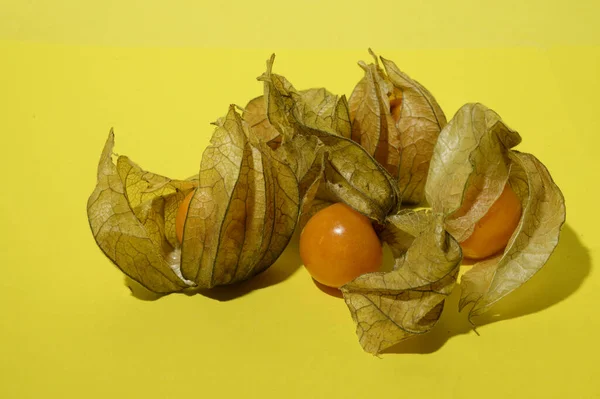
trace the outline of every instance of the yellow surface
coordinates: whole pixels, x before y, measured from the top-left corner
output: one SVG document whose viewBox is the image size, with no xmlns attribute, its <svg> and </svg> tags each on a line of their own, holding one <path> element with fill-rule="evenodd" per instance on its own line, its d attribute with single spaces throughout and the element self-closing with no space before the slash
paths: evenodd
<svg viewBox="0 0 600 399">
<path fill-rule="evenodd" d="M 600 325 L 597 306 L 600 299 L 598 225 L 600 118 L 600 32 L 597 24 L 598 6 L 588 2 L 504 2 L 494 8 L 477 1 L 438 5 L 379 1 L 341 6 L 302 0 L 286 7 L 279 1 L 238 3 L 234 16 L 224 5 L 176 4 L 166 9 L 151 2 L 100 2 L 95 6 L 73 1 L 4 2 L 0 16 L 0 123 L 3 148 L 0 165 L 2 171 L 0 277 L 0 398 L 165 398 L 188 397 L 325 398 L 432 397 L 463 398 L 599 398 L 598 368 Z M 534 153 L 546 164 L 566 196 L 568 217 L 559 246 L 544 270 L 503 303 L 504 321 L 490 320 L 475 333 L 471 332 L 452 297 L 436 330 L 378 358 L 361 352 L 348 310 L 341 300 L 320 293 L 304 270 L 293 245 L 267 274 L 240 286 L 197 296 L 173 295 L 151 302 L 132 297 L 121 276 L 96 246 L 87 225 L 85 203 L 95 184 L 95 167 L 110 126 L 116 129 L 116 152 L 128 155 L 146 169 L 176 178 L 194 174 L 213 128 L 208 124 L 225 113 L 230 103 L 241 104 L 262 91 L 257 78 L 272 50 L 277 53 L 275 71 L 286 75 L 299 89 L 326 85 L 332 92 L 348 94 L 362 74 L 355 61 L 368 58 L 367 45 L 391 59 L 432 91 L 449 117 L 465 102 L 479 101 L 494 109 L 524 137 L 520 150 Z"/>
</svg>

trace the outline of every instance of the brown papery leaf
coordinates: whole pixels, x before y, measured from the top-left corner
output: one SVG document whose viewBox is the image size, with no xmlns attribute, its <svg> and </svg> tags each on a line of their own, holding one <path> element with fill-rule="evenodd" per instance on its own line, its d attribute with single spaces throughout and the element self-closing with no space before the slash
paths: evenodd
<svg viewBox="0 0 600 399">
<path fill-rule="evenodd" d="M 316 136 L 303 136 L 299 135 L 279 148 L 278 153 L 283 162 L 289 165 L 296 176 L 298 184 L 299 195 L 301 199 L 300 215 L 308 214 L 323 178 L 325 165 L 324 161 L 325 151 L 325 146 Z M 301 227 L 305 226 L 301 218 Z"/>
<path fill-rule="evenodd" d="M 318 135 L 327 147 L 324 175 L 324 190 L 330 194 L 327 198 L 321 197 L 332 202 L 343 202 L 360 212 L 381 223 L 387 215 L 394 212 L 399 203 L 396 189 L 391 178 L 380 165 L 366 154 L 362 148 L 351 141 L 334 136 L 321 136 L 319 132 L 313 131 L 309 134 Z"/>
<path fill-rule="evenodd" d="M 380 233 L 380 237 L 390 248 L 396 259 L 400 258 L 408 249 L 412 244 L 416 236 L 426 230 L 433 221 L 432 213 L 427 209 L 416 210 L 402 209 L 397 214 L 388 216 L 385 227 Z"/>
<path fill-rule="evenodd" d="M 316 137 L 322 144 L 324 168 L 318 191 L 326 191 L 331 197 L 318 199 L 333 202 L 344 202 L 365 215 L 382 222 L 389 213 L 393 212 L 398 204 L 395 184 L 387 172 L 359 145 L 344 136 L 344 128 L 337 130 L 340 125 L 336 122 L 336 118 L 322 117 L 324 114 L 318 106 L 322 101 L 310 102 L 312 98 L 319 98 L 313 94 L 301 95 L 285 78 L 272 73 L 272 58 L 268 64 L 267 72 L 259 78 L 265 85 L 265 95 L 270 97 L 271 101 L 267 103 L 267 113 L 272 124 L 283 132 L 287 132 L 284 144 L 291 142 L 297 137 Z M 337 102 L 336 108 L 344 107 L 346 103 L 342 100 Z M 270 109 L 270 104 L 275 104 L 274 108 Z M 284 108 L 288 114 L 282 115 Z M 279 126 L 272 122 L 278 120 Z"/>
<path fill-rule="evenodd" d="M 292 98 L 292 93 L 299 95 L 288 80 L 279 75 L 272 74 L 272 69 L 275 57 L 274 53 L 267 62 L 267 71 L 257 79 L 264 82 L 264 96 L 268 119 L 270 124 L 280 132 L 284 140 L 291 140 L 295 134 L 294 127 L 295 121 L 292 114 L 295 102 Z"/>
<path fill-rule="evenodd" d="M 199 176 L 199 184 L 191 201 L 184 228 L 182 251 L 182 273 L 186 278 L 195 282 L 199 287 L 206 288 L 245 280 L 266 269 L 277 259 L 291 238 L 298 219 L 300 201 L 297 180 L 292 170 L 265 143 L 251 143 L 248 139 L 251 131 L 232 105 L 225 119 L 221 120 L 214 133 L 210 145 L 203 154 Z"/>
<path fill-rule="evenodd" d="M 192 181 L 177 181 L 144 171 L 124 156 L 118 157 L 116 166 L 112 159 L 114 143 L 114 135 L 111 131 L 102 153 L 98 168 L 98 178 L 96 186 L 88 201 L 87 208 L 88 218 L 93 235 L 98 245 L 111 261 L 128 276 L 153 292 L 164 293 L 179 291 L 190 286 L 191 282 L 184 280 L 180 273 L 178 245 L 175 238 L 174 215 L 185 195 L 195 187 L 196 183 Z"/>
<path fill-rule="evenodd" d="M 403 72 L 391 61 L 383 58 L 381 59 L 389 79 L 394 86 L 395 92 L 391 95 L 398 97 L 398 91 L 402 94 L 394 106 L 401 109 L 396 110 L 396 125 L 400 133 L 401 147 L 401 155 L 400 174 L 398 178 L 398 183 L 404 203 L 417 204 L 423 202 L 425 188 L 430 162 L 438 136 L 446 124 L 446 118 L 441 108 L 433 96 L 426 88 Z"/>
<path fill-rule="evenodd" d="M 281 141 L 280 132 L 271 125 L 266 114 L 266 104 L 264 96 L 260 96 L 251 100 L 244 109 L 242 117 L 248 124 L 254 135 L 259 141 L 266 143 L 271 143 L 272 147 L 277 148 Z"/>
<path fill-rule="evenodd" d="M 476 223 L 483 217 L 502 192 L 508 179 L 511 165 L 509 150 L 521 141 L 519 134 L 507 127 L 496 113 L 481 104 L 467 104 L 462 107 L 440 133 L 431 162 L 426 188 L 427 199 L 434 211 L 446 214 L 446 228 L 460 243 L 470 236 Z"/>
<path fill-rule="evenodd" d="M 345 96 L 339 97 L 322 88 L 304 90 L 299 92 L 299 99 L 292 90 L 291 93 L 295 98 L 293 111 L 296 118 L 299 122 L 305 125 L 347 138 L 351 137 L 351 126 L 347 100 Z"/>
<path fill-rule="evenodd" d="M 431 157 L 439 133 L 446 123 L 446 119 L 439 105 L 427 89 L 404 73 L 391 61 L 381 58 L 385 72 L 378 65 L 377 57 L 371 52 L 377 64 L 358 63 L 365 71 L 365 76 L 356 86 L 349 100 L 350 114 L 353 123 L 352 138 L 363 145 L 371 155 L 383 165 L 397 181 L 402 202 L 408 204 L 420 204 L 424 199 L 424 190 Z"/>
<path fill-rule="evenodd" d="M 462 256 L 459 244 L 444 231 L 442 215 L 435 215 L 427 211 L 404 211 L 396 216 L 390 216 L 386 226 L 388 238 L 396 236 L 397 240 L 388 240 L 388 244 L 393 248 L 396 259 L 393 271 L 364 274 L 341 288 L 347 305 L 357 326 L 357 333 L 360 343 L 366 352 L 376 354 L 397 343 L 414 336 L 428 332 L 434 326 L 441 315 L 446 297 L 450 294 L 455 284 Z"/>
<path fill-rule="evenodd" d="M 401 137 L 390 111 L 390 104 L 389 97 L 392 93 L 393 87 L 377 64 L 368 65 L 363 62 L 358 63 L 365 72 L 364 78 L 358 83 L 350 97 L 349 102 L 350 117 L 352 122 L 352 139 L 360 144 L 395 178 L 399 178 L 401 155 Z"/>
<path fill-rule="evenodd" d="M 150 239 L 157 245 L 169 253 L 180 246 L 176 236 L 175 218 L 180 205 L 187 194 L 197 186 L 197 179 L 182 181 L 172 180 L 163 176 L 144 171 L 126 156 L 120 156 L 117 160 L 117 171 L 124 184 L 126 198 L 136 217 L 143 224 Z M 180 270 L 176 271 L 181 278 Z"/>
<path fill-rule="evenodd" d="M 557 245 L 561 228 L 565 220 L 565 209 L 564 198 L 560 190 L 554 182 L 545 166 L 532 155 L 513 151 L 509 155 L 513 163 L 510 176 L 510 185 L 521 201 L 523 210 L 520 222 L 503 253 L 497 256 L 475 264 L 472 269 L 463 275 L 461 282 L 461 298 L 459 306 L 462 310 L 466 305 L 473 304 L 469 314 L 470 318 L 480 315 L 489 309 L 492 305 L 523 284 L 542 268 Z"/>
<path fill-rule="evenodd" d="M 306 110 L 308 114 L 305 118 L 312 118 L 312 124 L 319 125 L 325 129 L 331 129 L 334 133 L 339 134 L 345 137 L 350 137 L 351 126 L 347 102 L 345 96 L 339 97 L 334 95 L 322 88 L 318 89 L 310 89 L 302 91 L 298 94 L 302 97 L 302 102 L 308 105 Z M 274 149 L 278 148 L 281 143 L 281 134 L 269 121 L 267 114 L 265 96 L 260 96 L 250 101 L 244 109 L 243 118 L 249 125 L 254 137 L 256 137 L 259 141 L 267 143 Z"/>
</svg>

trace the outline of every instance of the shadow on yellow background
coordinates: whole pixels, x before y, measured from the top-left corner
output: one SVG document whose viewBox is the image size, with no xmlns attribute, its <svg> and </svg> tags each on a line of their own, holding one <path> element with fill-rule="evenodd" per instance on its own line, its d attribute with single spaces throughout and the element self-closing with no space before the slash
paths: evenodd
<svg viewBox="0 0 600 399">
<path fill-rule="evenodd" d="M 559 244 L 546 265 L 524 285 L 500 301 L 485 314 L 473 321 L 479 327 L 492 323 L 524 316 L 541 311 L 559 303 L 577 291 L 591 271 L 591 260 L 588 250 L 582 245 L 573 229 L 567 224 L 562 228 Z M 468 309 L 464 309 L 462 313 L 458 313 L 458 302 L 460 298 L 460 289 L 455 289 L 446 302 L 444 312 L 435 327 L 429 333 L 415 337 L 400 343 L 389 349 L 384 353 L 416 353 L 425 354 L 434 352 L 441 348 L 449 339 L 455 336 L 472 332 L 473 328 L 467 319 Z M 485 334 L 485 329 L 478 329 L 479 334 Z"/>
<path fill-rule="evenodd" d="M 298 242 L 300 233 L 296 232 L 285 250 L 275 263 L 270 268 L 258 275 L 246 281 L 226 286 L 218 286 L 211 289 L 191 290 L 184 293 L 191 296 L 198 294 L 223 302 L 232 300 L 243 296 L 253 291 L 262 289 L 283 282 L 288 278 L 302 266 L 302 262 L 299 256 Z M 133 296 L 138 299 L 149 301 L 160 299 L 162 295 L 154 293 L 146 289 L 138 283 L 125 276 L 125 285 L 130 289 Z"/>
<path fill-rule="evenodd" d="M 591 261 L 588 251 L 580 242 L 575 232 L 569 225 L 564 225 L 559 244 L 548 262 L 541 271 L 520 288 L 503 299 L 484 315 L 474 320 L 478 327 L 504 320 L 515 318 L 542 311 L 564 300 L 577 291 L 591 271 Z M 187 292 L 187 296 L 199 294 L 218 301 L 230 301 L 248 294 L 253 291 L 262 289 L 283 282 L 298 270 L 302 265 L 298 250 L 298 233 L 296 233 L 280 258 L 266 271 L 247 281 L 237 284 Z M 473 332 L 473 328 L 467 319 L 467 308 L 462 313 L 458 313 L 458 302 L 460 298 L 460 289 L 456 288 L 446 302 L 444 312 L 433 330 L 428 333 L 399 343 L 383 353 L 406 353 L 425 354 L 437 351 L 452 337 Z M 161 296 L 150 292 L 127 277 L 125 283 L 131 290 L 133 296 L 141 300 L 158 300 Z M 336 297 L 341 297 L 339 291 L 330 289 L 315 282 L 316 287 L 326 294 Z M 478 329 L 482 335 L 486 333 L 484 329 Z"/>
</svg>

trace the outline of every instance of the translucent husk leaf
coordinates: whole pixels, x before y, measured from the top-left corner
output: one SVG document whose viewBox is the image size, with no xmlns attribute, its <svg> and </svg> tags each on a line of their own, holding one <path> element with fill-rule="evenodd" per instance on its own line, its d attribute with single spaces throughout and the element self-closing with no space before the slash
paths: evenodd
<svg viewBox="0 0 600 399">
<path fill-rule="evenodd" d="M 415 238 L 431 224 L 433 220 L 430 210 L 426 209 L 417 210 L 403 209 L 396 214 L 388 216 L 385 228 L 380 232 L 380 237 L 390 248 L 396 259 L 401 257 L 408 249 L 412 244 Z"/>
<path fill-rule="evenodd" d="M 294 111 L 301 123 L 310 126 L 335 134 L 348 138 L 350 138 L 351 132 L 351 126 L 347 100 L 345 96 L 339 97 L 329 92 L 324 87 L 305 90 L 299 92 L 299 98 L 296 98 L 294 105 Z"/>
<path fill-rule="evenodd" d="M 351 125 L 347 102 L 345 96 L 339 97 L 334 95 L 323 88 L 303 90 L 299 92 L 303 103 L 308 105 L 305 117 L 312 119 L 311 124 L 318 125 L 325 129 L 345 137 L 349 138 L 351 133 Z M 282 135 L 269 121 L 265 96 L 260 96 L 250 101 L 244 109 L 243 118 L 249 125 L 255 137 L 259 140 L 268 144 L 275 149 L 280 146 L 282 139 Z M 286 81 L 285 85 L 290 84 Z"/>
<path fill-rule="evenodd" d="M 520 222 L 503 253 L 494 257 L 477 263 L 461 279 L 461 299 L 459 305 L 461 310 L 468 305 L 474 304 L 469 313 L 470 318 L 478 316 L 485 312 L 498 301 L 522 285 L 543 267 L 558 243 L 561 228 L 565 220 L 565 209 L 564 198 L 560 190 L 553 181 L 546 167 L 532 155 L 513 151 L 509 154 L 513 164 L 510 176 L 510 184 L 521 201 L 523 210 Z"/>
<path fill-rule="evenodd" d="M 522 141 L 518 133 L 507 126 L 495 112 L 480 104 L 467 104 L 462 107 L 440 133 L 431 162 L 426 188 L 427 199 L 433 210 L 446 215 L 446 228 L 460 243 L 471 235 L 475 225 L 486 213 L 502 192 L 508 179 L 511 166 L 510 149 Z"/>
<path fill-rule="evenodd" d="M 460 309 L 472 304 L 469 315 L 470 319 L 483 313 L 499 300 L 526 282 L 544 265 L 556 246 L 565 217 L 564 197 L 541 162 L 531 155 L 512 150 L 521 140 L 519 134 L 508 127 L 495 112 L 480 104 L 465 104 L 442 131 L 436 144 L 426 188 L 427 198 L 435 212 L 444 213 L 446 230 L 461 242 L 471 235 L 475 225 L 487 212 L 508 183 L 521 201 L 522 207 L 521 220 L 502 253 L 476 263 L 462 278 Z"/>
<path fill-rule="evenodd" d="M 400 116 L 396 125 L 400 133 L 402 151 L 401 155 L 400 174 L 398 178 L 398 182 L 403 202 L 412 204 L 421 203 L 424 198 L 424 188 L 426 183 L 430 160 L 439 134 L 446 124 L 446 118 L 441 108 L 431 93 L 418 82 L 412 79 L 400 70 L 393 62 L 382 57 L 381 59 L 389 79 L 396 90 L 400 90 L 402 94 Z"/>
<path fill-rule="evenodd" d="M 324 159 L 325 153 L 325 146 L 316 136 L 302 136 L 298 135 L 279 149 L 278 153 L 282 160 L 290 166 L 298 181 L 298 189 L 301 200 L 300 213 L 300 225 L 303 229 L 304 224 L 308 221 L 307 216 L 315 214 L 313 203 L 315 201 L 323 176 L 325 165 Z M 320 205 L 318 208 L 323 209 Z"/>
<path fill-rule="evenodd" d="M 295 134 L 294 128 L 295 122 L 292 112 L 295 103 L 292 97 L 293 93 L 298 95 L 296 91 L 288 80 L 279 75 L 272 74 L 272 69 L 275 57 L 274 53 L 267 62 L 267 70 L 258 80 L 264 81 L 264 97 L 267 116 L 270 124 L 281 133 L 283 141 L 291 140 Z"/>
<path fill-rule="evenodd" d="M 375 158 L 397 180 L 400 173 L 401 154 L 402 150 L 400 133 L 390 112 L 390 105 L 389 96 L 392 90 L 392 85 L 383 74 L 378 65 L 372 64 L 368 65 L 363 62 L 359 62 L 360 67 L 365 71 L 365 75 L 355 88 L 348 102 L 352 123 L 352 139 L 361 144 L 371 156 Z"/>
<path fill-rule="evenodd" d="M 358 63 L 366 73 L 362 80 L 358 83 L 349 99 L 349 107 L 352 124 L 352 138 L 366 148 L 370 155 L 380 162 L 397 181 L 402 202 L 408 204 L 418 204 L 424 201 L 424 190 L 429 168 L 429 164 L 438 135 L 446 123 L 446 117 L 430 92 L 403 72 L 391 61 L 381 58 L 385 71 L 378 65 L 377 57 L 371 52 L 377 64 Z M 394 99 L 393 105 L 389 99 Z M 395 109 L 392 114 L 392 105 Z"/>
<path fill-rule="evenodd" d="M 270 121 L 284 136 L 283 146 L 299 146 L 294 140 L 302 141 L 309 137 L 317 138 L 322 146 L 324 170 L 319 179 L 318 192 L 328 192 L 328 198 L 322 198 L 317 194 L 316 198 L 332 202 L 344 202 L 360 212 L 376 220 L 383 222 L 388 214 L 394 211 L 397 204 L 397 190 L 389 174 L 362 147 L 346 137 L 348 127 L 346 123 L 339 124 L 345 118 L 331 117 L 323 109 L 332 109 L 331 104 L 334 100 L 322 100 L 327 97 L 326 92 L 315 90 L 300 93 L 283 77 L 272 73 L 273 57 L 268 62 L 267 72 L 259 78 L 265 84 L 265 98 L 269 98 L 267 105 L 267 114 Z M 336 101 L 336 115 L 346 115 L 347 103 L 343 97 Z M 324 107 L 323 103 L 330 104 Z"/>
<path fill-rule="evenodd" d="M 265 143 L 270 143 L 275 149 L 279 146 L 281 142 L 280 132 L 272 126 L 267 117 L 266 112 L 266 104 L 264 96 L 260 96 L 251 100 L 246 106 L 242 115 L 242 118 L 246 121 L 257 140 L 259 140 Z"/>
<path fill-rule="evenodd" d="M 167 293 L 179 291 L 190 286 L 191 282 L 184 280 L 180 275 L 178 250 L 175 236 L 174 215 L 185 195 L 197 185 L 195 181 L 178 181 L 144 171 L 124 156 L 118 157 L 116 165 L 113 161 L 114 134 L 112 130 L 104 147 L 98 167 L 97 184 L 88 201 L 87 212 L 91 230 L 98 245 L 110 260 L 125 274 L 151 291 L 158 293 Z"/>
<path fill-rule="evenodd" d="M 356 324 L 359 341 L 365 351 L 376 354 L 397 343 L 416 335 L 423 334 L 431 330 L 441 315 L 446 297 L 451 293 L 456 281 L 462 255 L 458 243 L 444 231 L 442 216 L 433 214 L 427 211 L 402 211 L 400 214 L 388 217 L 385 234 L 396 258 L 394 268 L 391 272 L 370 273 L 361 276 L 341 288 L 346 303 Z"/>
<path fill-rule="evenodd" d="M 277 259 L 289 241 L 295 228 L 299 212 L 299 199 L 298 182 L 292 169 L 285 163 L 265 144 L 258 141 L 252 144 L 248 137 L 251 131 L 232 105 L 227 116 L 220 121 L 212 137 L 211 144 L 204 152 L 201 163 L 198 186 L 191 201 L 184 228 L 181 269 L 184 276 L 204 289 L 219 285 L 229 284 L 247 279 L 264 270 Z"/>
<path fill-rule="evenodd" d="M 328 199 L 332 202 L 344 202 L 360 212 L 379 222 L 383 221 L 387 215 L 393 212 L 398 204 L 397 193 L 390 177 L 381 166 L 366 154 L 363 149 L 352 141 L 335 136 L 320 136 L 327 148 L 323 184 L 327 187 L 323 189 L 329 193 Z M 311 133 L 319 136 L 319 131 Z"/>
</svg>

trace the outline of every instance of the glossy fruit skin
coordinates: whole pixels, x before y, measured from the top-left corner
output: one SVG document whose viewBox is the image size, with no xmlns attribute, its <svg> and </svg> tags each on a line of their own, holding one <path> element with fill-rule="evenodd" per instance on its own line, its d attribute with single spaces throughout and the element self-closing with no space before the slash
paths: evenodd
<svg viewBox="0 0 600 399">
<path fill-rule="evenodd" d="M 307 223 L 301 233 L 299 247 L 301 258 L 306 268 L 313 278 L 324 285 L 338 288 L 351 281 L 363 274 L 379 270 L 383 255 L 381 242 L 377 236 L 369 219 L 343 203 L 336 203 L 316 213 Z"/>
<path fill-rule="evenodd" d="M 183 201 L 180 205 L 177 212 L 175 224 L 176 228 L 176 233 L 177 239 L 180 244 L 182 243 L 183 233 L 186 218 L 190 203 L 195 191 L 191 191 L 191 192 L 187 194 Z"/>
<path fill-rule="evenodd" d="M 522 211 L 521 202 L 508 183 L 499 198 L 494 203 L 483 218 L 476 224 L 472 235 L 460 244 L 465 258 L 477 260 L 486 258 L 497 253 L 505 248 L 520 220 Z"/>
</svg>

